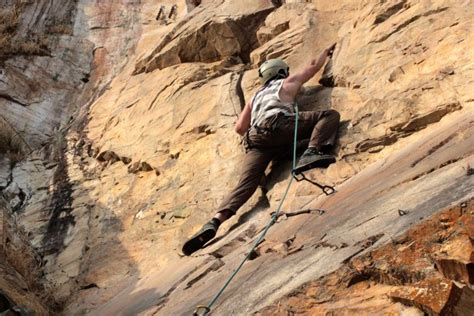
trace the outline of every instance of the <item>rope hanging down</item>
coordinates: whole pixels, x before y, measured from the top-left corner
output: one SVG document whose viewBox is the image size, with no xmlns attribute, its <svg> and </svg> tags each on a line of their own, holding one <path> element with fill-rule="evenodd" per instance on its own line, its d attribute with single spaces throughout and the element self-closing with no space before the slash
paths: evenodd
<svg viewBox="0 0 474 316">
<path fill-rule="evenodd" d="M 273 212 L 272 217 L 245 257 L 229 277 L 223 286 L 215 295 L 207 305 L 198 305 L 192 316 L 206 316 L 211 310 L 211 308 L 222 294 L 244 264 L 254 252 L 256 248 L 262 241 L 265 236 L 272 225 L 275 224 L 278 218 L 283 204 L 286 198 L 294 179 L 298 182 L 304 180 L 305 180 L 317 186 L 327 195 L 329 195 L 335 192 L 333 187 L 317 183 L 307 178 L 301 173 L 297 175 L 295 171 L 296 167 L 297 135 L 299 116 L 299 112 L 296 102 L 294 106 L 296 115 L 295 120 L 293 153 L 292 170 L 291 172 L 292 176 L 282 198 L 275 212 Z"/>
</svg>

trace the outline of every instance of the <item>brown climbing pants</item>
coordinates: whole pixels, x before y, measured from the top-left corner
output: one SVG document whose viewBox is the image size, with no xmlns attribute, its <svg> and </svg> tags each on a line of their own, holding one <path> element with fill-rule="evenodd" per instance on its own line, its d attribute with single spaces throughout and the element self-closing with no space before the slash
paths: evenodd
<svg viewBox="0 0 474 316">
<path fill-rule="evenodd" d="M 247 151 L 242 166 L 241 177 L 237 185 L 224 199 L 218 209 L 218 212 L 225 211 L 229 211 L 233 214 L 249 199 L 256 190 L 265 171 L 271 160 L 279 155 L 284 150 L 288 151 L 293 143 L 294 136 L 295 118 L 286 116 L 282 112 L 265 121 L 260 127 L 256 128 L 252 127 L 248 132 L 244 139 Z M 334 110 L 327 110 L 325 111 L 308 111 L 299 113 L 298 130 L 298 140 L 310 138 L 309 147 L 315 147 L 317 150 L 326 151 L 330 150 L 334 145 L 336 140 L 339 124 L 340 116 L 338 112 Z"/>
</svg>

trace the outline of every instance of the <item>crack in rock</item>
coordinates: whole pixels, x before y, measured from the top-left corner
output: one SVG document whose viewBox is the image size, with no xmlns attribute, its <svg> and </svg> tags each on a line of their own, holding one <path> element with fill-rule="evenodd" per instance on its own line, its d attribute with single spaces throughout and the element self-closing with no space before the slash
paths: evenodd
<svg viewBox="0 0 474 316">
<path fill-rule="evenodd" d="M 226 264 L 220 259 L 216 259 L 211 266 L 207 268 L 207 269 L 191 280 L 187 282 L 185 288 L 184 286 L 184 290 L 191 288 L 192 286 L 210 273 L 214 271 L 217 271 Z"/>
<path fill-rule="evenodd" d="M 369 44 L 372 43 L 379 43 L 384 41 L 394 34 L 400 31 L 419 19 L 423 17 L 425 17 L 446 11 L 449 7 L 445 7 L 441 8 L 427 11 L 426 13 L 413 16 L 404 22 L 395 27 L 392 31 L 387 34 L 386 34 L 375 40 L 369 42 Z"/>
<path fill-rule="evenodd" d="M 408 1 L 404 0 L 400 2 L 393 5 L 386 10 L 382 13 L 381 13 L 376 16 L 373 24 L 376 25 L 381 23 L 385 21 L 389 18 L 401 11 L 404 7 L 406 10 L 409 6 L 409 3 L 407 6 L 407 2 Z"/>
</svg>

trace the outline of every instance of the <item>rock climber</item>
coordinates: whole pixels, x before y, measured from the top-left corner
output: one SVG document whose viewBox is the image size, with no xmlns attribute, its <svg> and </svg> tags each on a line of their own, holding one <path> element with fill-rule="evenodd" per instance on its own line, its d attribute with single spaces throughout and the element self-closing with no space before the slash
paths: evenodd
<svg viewBox="0 0 474 316">
<path fill-rule="evenodd" d="M 259 75 L 262 86 L 253 97 L 245 106 L 241 113 L 235 126 L 235 131 L 243 137 L 246 150 L 246 154 L 242 166 L 240 179 L 236 187 L 228 194 L 219 207 L 215 216 L 184 244 L 182 250 L 185 255 L 189 255 L 203 247 L 207 242 L 214 238 L 220 225 L 235 214 L 240 207 L 249 199 L 256 190 L 265 171 L 271 160 L 293 143 L 295 123 L 294 103 L 295 99 L 303 84 L 312 78 L 322 67 L 334 49 L 335 44 L 323 51 L 318 58 L 313 60 L 301 72 L 289 75 L 289 66 L 281 59 L 271 59 L 264 62 L 259 68 Z M 323 168 L 336 161 L 331 151 L 335 144 L 339 125 L 340 115 L 336 110 L 324 110 L 322 111 L 303 111 L 299 113 L 298 128 L 298 140 L 310 138 L 308 147 L 299 160 L 295 170 L 297 174 L 316 167 Z"/>
</svg>

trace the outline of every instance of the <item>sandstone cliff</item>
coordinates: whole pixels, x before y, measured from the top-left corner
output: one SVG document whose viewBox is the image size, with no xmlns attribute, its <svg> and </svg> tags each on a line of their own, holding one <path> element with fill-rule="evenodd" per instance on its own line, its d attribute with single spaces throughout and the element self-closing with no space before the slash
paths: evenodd
<svg viewBox="0 0 474 316">
<path fill-rule="evenodd" d="M 1 289 L 10 304 L 40 315 L 49 313 L 105 315 L 190 315 L 197 305 L 207 303 L 244 256 L 278 204 L 289 179 L 290 163 L 285 157 L 271 164 L 264 184 L 233 220 L 225 223 L 213 243 L 189 258 L 178 254 L 183 241 L 213 214 L 221 199 L 238 180 L 240 163 L 244 153 L 233 125 L 242 108 L 259 86 L 256 69 L 265 58 L 283 57 L 290 65 L 290 73 L 298 70 L 332 42 L 338 42 L 333 58 L 333 86 L 321 87 L 317 76 L 308 83 L 298 102 L 301 110 L 334 108 L 342 114 L 337 163 L 324 170 L 309 171 L 308 176 L 336 187 L 337 193 L 328 197 L 307 182 L 293 185 L 283 207 L 284 214 L 212 310 L 215 315 L 369 314 L 376 313 L 469 315 L 474 308 L 473 279 L 473 181 L 474 122 L 473 5 L 471 1 L 432 0 L 308 1 L 205 0 L 196 7 L 189 1 L 40 1 L 2 1 L 0 20 L 3 48 L 0 54 L 0 143 L 1 147 L 0 186 L 5 200 L 3 210 Z M 30 258 L 17 265 L 20 250 Z"/>
</svg>

